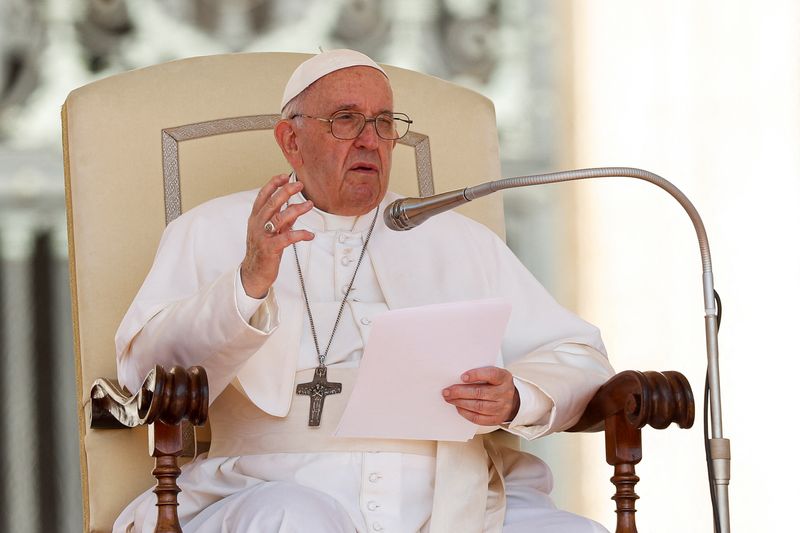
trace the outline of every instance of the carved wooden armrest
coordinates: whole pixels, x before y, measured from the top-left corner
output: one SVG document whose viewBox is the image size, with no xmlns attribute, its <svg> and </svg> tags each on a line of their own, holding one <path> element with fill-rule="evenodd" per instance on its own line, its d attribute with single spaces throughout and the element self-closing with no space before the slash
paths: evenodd
<svg viewBox="0 0 800 533">
<path fill-rule="evenodd" d="M 177 460 L 183 449 L 181 422 L 185 420 L 195 426 L 204 425 L 208 416 L 209 393 L 207 374 L 202 367 L 174 367 L 168 372 L 157 365 L 147 376 L 140 389 L 133 395 L 128 395 L 108 379 L 98 379 L 93 383 L 90 393 L 92 407 L 90 426 L 94 429 L 110 429 L 148 425 L 150 455 L 156 458 L 153 474 L 158 481 L 154 490 L 157 496 L 158 514 L 156 532 L 177 533 L 181 531 L 177 515 L 177 494 L 180 490 L 175 480 L 180 473 Z"/>
<path fill-rule="evenodd" d="M 633 489 L 640 478 L 635 474 L 635 465 L 642 459 L 641 430 L 646 424 L 661 430 L 675 422 L 680 428 L 689 428 L 693 425 L 695 412 L 693 395 L 689 382 L 681 373 L 672 371 L 660 372 L 641 372 L 628 370 L 615 375 L 599 389 L 588 405 L 580 420 L 567 431 L 576 432 L 605 430 L 606 462 L 614 467 L 614 476 L 610 479 L 617 489 L 613 498 L 617 505 L 617 533 L 636 533 L 635 514 L 635 501 L 638 497 Z"/>
</svg>

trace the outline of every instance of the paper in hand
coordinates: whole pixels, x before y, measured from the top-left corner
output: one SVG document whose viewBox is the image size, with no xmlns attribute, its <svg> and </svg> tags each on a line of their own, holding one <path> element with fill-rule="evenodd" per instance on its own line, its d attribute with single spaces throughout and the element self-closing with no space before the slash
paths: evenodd
<svg viewBox="0 0 800 533">
<path fill-rule="evenodd" d="M 475 368 L 496 365 L 506 327 L 511 311 L 511 303 L 502 299 L 488 299 L 393 310 L 375 317 L 359 369 L 359 375 L 335 434 L 340 437 L 465 441 L 473 437 L 478 426 L 459 415 L 455 407 L 444 401 L 441 391 L 448 386 L 461 383 L 460 377 L 465 371 Z"/>
</svg>

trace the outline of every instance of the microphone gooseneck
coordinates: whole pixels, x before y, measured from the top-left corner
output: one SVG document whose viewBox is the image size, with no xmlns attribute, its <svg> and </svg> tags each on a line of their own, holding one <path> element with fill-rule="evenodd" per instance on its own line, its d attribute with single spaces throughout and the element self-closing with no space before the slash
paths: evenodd
<svg viewBox="0 0 800 533">
<path fill-rule="evenodd" d="M 605 177 L 629 177 L 649 182 L 663 189 L 681 204 L 691 220 L 697 235 L 702 263 L 702 276 L 705 310 L 706 347 L 708 362 L 708 391 L 710 402 L 711 438 L 709 442 L 712 476 L 714 480 L 712 491 L 716 503 L 714 509 L 721 533 L 730 531 L 728 488 L 730 477 L 730 441 L 723 438 L 722 425 L 718 343 L 718 318 L 709 245 L 703 222 L 690 200 L 671 182 L 649 171 L 628 167 L 600 167 L 507 178 L 480 184 L 475 186 L 422 198 L 403 198 L 392 203 L 384 210 L 384 220 L 390 229 L 401 231 L 409 230 L 425 222 L 428 218 L 499 190 L 520 187 Z"/>
</svg>

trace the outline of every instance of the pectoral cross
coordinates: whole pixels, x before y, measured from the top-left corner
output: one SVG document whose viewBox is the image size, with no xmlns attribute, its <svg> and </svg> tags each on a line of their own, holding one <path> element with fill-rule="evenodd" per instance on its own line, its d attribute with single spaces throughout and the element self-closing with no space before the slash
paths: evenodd
<svg viewBox="0 0 800 533">
<path fill-rule="evenodd" d="M 327 367 L 321 366 L 316 368 L 313 380 L 310 382 L 298 384 L 296 390 L 296 394 L 310 396 L 309 426 L 316 427 L 320 425 L 322 409 L 323 409 L 325 397 L 329 395 L 342 393 L 342 383 L 327 382 Z"/>
</svg>

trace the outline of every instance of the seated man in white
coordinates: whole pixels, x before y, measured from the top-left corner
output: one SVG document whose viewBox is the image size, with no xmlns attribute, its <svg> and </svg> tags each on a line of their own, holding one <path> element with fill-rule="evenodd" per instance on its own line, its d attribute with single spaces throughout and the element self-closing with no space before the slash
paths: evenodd
<svg viewBox="0 0 800 533">
<path fill-rule="evenodd" d="M 394 143 L 408 131 L 409 118 L 394 111 L 391 85 L 384 71 L 368 57 L 346 49 L 320 53 L 299 66 L 287 83 L 275 136 L 293 173 L 272 177 L 263 188 L 212 200 L 184 214 L 166 228 L 151 271 L 119 328 L 116 339 L 120 383 L 134 391 L 153 365 L 203 365 L 209 377 L 213 434 L 211 451 L 185 467 L 180 478 L 179 515 L 185 532 L 481 532 L 606 531 L 594 522 L 554 508 L 548 495 L 552 485 L 551 472 L 541 460 L 506 445 L 518 436 L 532 439 L 574 424 L 595 390 L 612 375 L 598 330 L 559 306 L 489 229 L 453 212 L 437 216 L 413 232 L 391 232 L 378 215 L 397 196 L 387 192 Z M 370 329 L 371 317 L 390 309 L 488 297 L 506 297 L 513 305 L 498 367 L 474 368 L 442 393 L 442 399 L 486 431 L 466 443 L 338 438 L 331 436 L 348 397 Z M 129 505 L 116 522 L 114 531 L 152 531 L 155 521 L 154 495 L 146 493 Z M 309 414 L 309 398 L 296 394 L 297 384 L 308 383 L 315 374 L 342 384 L 342 392 L 326 397 L 323 412 Z"/>
</svg>

